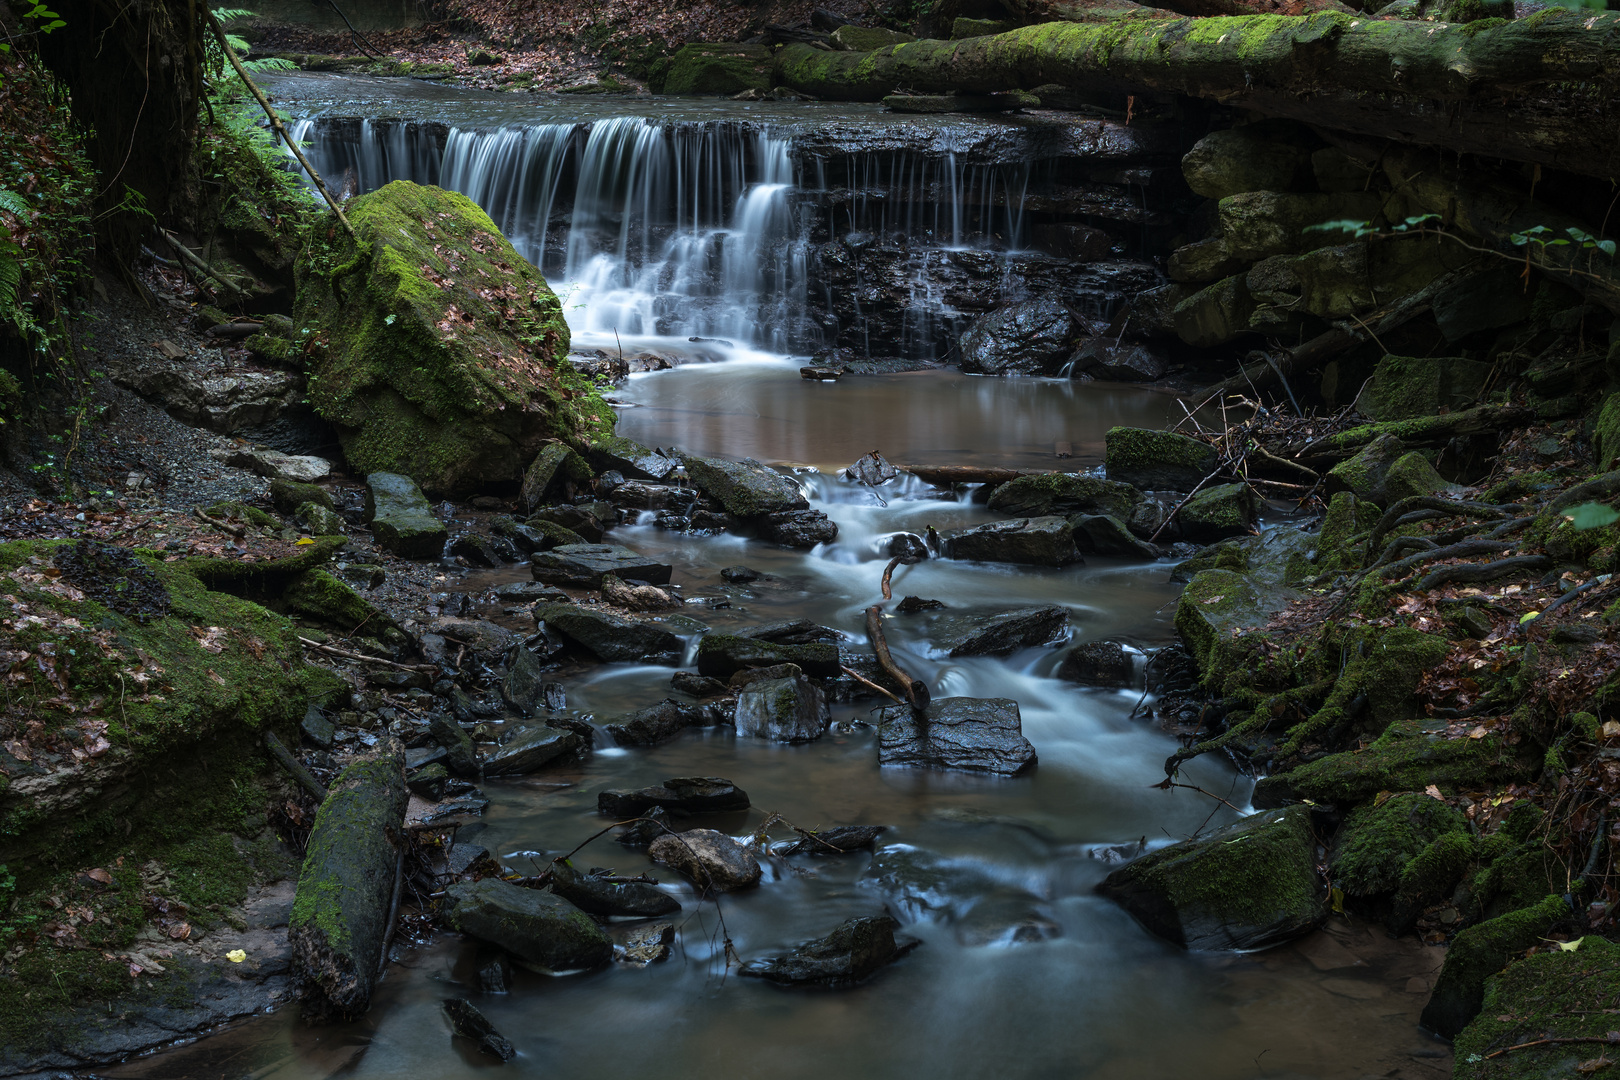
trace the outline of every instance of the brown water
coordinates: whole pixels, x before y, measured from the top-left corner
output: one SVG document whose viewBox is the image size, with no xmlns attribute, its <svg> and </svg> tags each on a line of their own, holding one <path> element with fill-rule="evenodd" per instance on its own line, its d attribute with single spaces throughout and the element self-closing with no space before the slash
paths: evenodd
<svg viewBox="0 0 1620 1080">
<path fill-rule="evenodd" d="M 1098 848 L 1127 841 L 1168 842 L 1233 815 L 1197 793 L 1152 791 L 1174 741 L 1130 716 L 1137 693 L 1088 691 L 1050 678 L 1061 650 L 1032 649 L 1005 659 L 948 660 L 928 645 L 925 617 L 895 617 L 886 631 L 903 663 L 934 685 L 936 695 L 1012 696 L 1041 759 L 1034 776 L 1011 780 L 879 768 L 865 706 L 835 708 L 842 731 L 800 748 L 696 730 L 658 748 L 598 751 L 577 767 L 485 785 L 493 804 L 483 822 L 462 833 L 518 868 L 570 849 L 604 824 L 594 810 L 597 792 L 682 775 L 727 776 L 748 791 L 756 809 L 717 824 L 738 836 L 774 813 L 806 828 L 871 822 L 893 825 L 881 853 L 825 860 L 767 858 L 763 885 L 709 905 L 643 855 L 600 839 L 575 861 L 658 875 L 684 903 L 675 956 L 646 970 L 618 965 L 564 978 L 521 973 L 509 996 L 481 996 L 467 981 L 473 946 L 451 935 L 401 956 L 365 1023 L 309 1031 L 285 1011 L 189 1049 L 119 1068 L 108 1075 L 315 1080 L 346 1064 L 345 1077 L 440 1080 L 491 1075 L 491 1064 L 451 1037 L 437 1002 L 469 995 L 521 1051 L 505 1072 L 522 1076 L 889 1080 L 898 1077 L 1299 1078 L 1446 1077 L 1450 1050 L 1415 1027 L 1441 954 L 1341 917 L 1306 941 L 1256 955 L 1192 955 L 1154 939 L 1092 889 L 1109 869 Z M 705 452 L 840 464 L 873 447 L 898 459 L 1033 462 L 1058 434 L 1091 448 L 1104 427 L 1163 413 L 1163 397 L 1031 380 L 973 380 L 936 373 L 807 385 L 789 364 L 691 366 L 633 381 L 621 430 L 633 438 Z M 730 608 L 686 610 L 717 630 L 789 617 L 812 617 L 859 640 L 893 531 L 984 521 L 983 509 L 932 497 L 920 486 L 885 490 L 890 506 L 827 473 L 802 475 L 813 501 L 841 525 L 838 542 L 805 554 L 729 537 L 691 538 L 636 524 L 615 529 L 611 539 L 672 562 L 689 598 L 728 598 Z M 1075 640 L 1122 635 L 1149 647 L 1171 639 L 1169 567 L 1098 560 L 1057 571 L 930 561 L 896 573 L 896 593 L 940 597 L 958 611 L 1056 602 L 1070 609 Z M 737 977 L 724 962 L 721 925 L 742 958 L 770 955 L 886 906 L 923 945 L 862 987 L 840 992 L 797 992 Z M 570 707 L 604 717 L 665 697 L 671 668 L 608 664 L 567 682 Z M 1196 761 L 1187 778 L 1242 805 L 1250 785 L 1217 760 Z M 716 570 L 742 561 L 766 574 L 751 586 L 723 585 Z M 879 867 L 912 866 L 908 888 L 879 882 Z"/>
</svg>

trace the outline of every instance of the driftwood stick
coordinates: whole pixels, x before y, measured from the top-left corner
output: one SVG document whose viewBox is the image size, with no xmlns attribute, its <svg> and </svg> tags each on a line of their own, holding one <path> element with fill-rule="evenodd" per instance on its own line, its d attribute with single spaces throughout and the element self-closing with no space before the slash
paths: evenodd
<svg viewBox="0 0 1620 1080">
<path fill-rule="evenodd" d="M 310 794 L 319 801 L 324 802 L 328 794 L 327 790 L 294 756 L 273 732 L 266 731 L 264 738 L 265 746 L 273 758 Z"/>
<path fill-rule="evenodd" d="M 898 704 L 906 704 L 903 700 L 878 684 L 866 678 L 847 666 L 842 666 L 842 671 L 857 682 Z"/>
<path fill-rule="evenodd" d="M 876 604 L 867 609 L 867 631 L 877 657 L 884 670 L 905 688 L 907 697 L 914 711 L 920 713 L 926 710 L 930 700 L 929 690 L 925 683 L 912 677 L 899 667 L 891 655 L 881 626 L 882 608 Z"/>
<path fill-rule="evenodd" d="M 376 664 L 401 670 L 420 672 L 432 674 L 437 670 L 436 665 L 408 665 L 321 643 L 300 636 L 299 640 L 306 647 L 343 658 Z"/>
<path fill-rule="evenodd" d="M 236 526 L 208 514 L 199 508 L 195 508 L 193 513 L 200 520 L 240 539 L 245 537 L 246 531 L 245 527 Z"/>
<path fill-rule="evenodd" d="M 405 845 L 403 835 L 399 841 L 392 897 L 387 917 L 387 926 L 383 940 L 377 971 L 378 976 L 385 971 L 389 961 L 389 949 L 396 932 L 398 914 L 402 896 L 404 880 Z"/>
<path fill-rule="evenodd" d="M 897 555 L 890 560 L 883 571 L 881 579 L 881 590 L 883 599 L 888 600 L 892 598 L 891 585 L 891 576 L 896 567 L 906 560 L 904 556 Z"/>
<path fill-rule="evenodd" d="M 311 179 L 326 202 L 349 235 L 358 243 L 358 235 L 337 201 L 331 194 L 320 176 L 309 162 L 283 125 L 279 117 L 247 72 L 231 46 L 227 36 L 217 17 L 205 7 L 205 13 L 222 51 L 239 77 L 249 90 L 267 116 L 272 127 Z"/>
</svg>

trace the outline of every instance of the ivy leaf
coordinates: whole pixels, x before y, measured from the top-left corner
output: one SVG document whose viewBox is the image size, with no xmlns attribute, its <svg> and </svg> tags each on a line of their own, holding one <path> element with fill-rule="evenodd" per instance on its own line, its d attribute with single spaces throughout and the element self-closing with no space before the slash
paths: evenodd
<svg viewBox="0 0 1620 1080">
<path fill-rule="evenodd" d="M 1575 529 L 1583 531 L 1603 527 L 1620 520 L 1620 512 L 1616 512 L 1612 507 L 1600 503 L 1588 502 L 1563 511 L 1562 516 L 1569 520 Z"/>
</svg>

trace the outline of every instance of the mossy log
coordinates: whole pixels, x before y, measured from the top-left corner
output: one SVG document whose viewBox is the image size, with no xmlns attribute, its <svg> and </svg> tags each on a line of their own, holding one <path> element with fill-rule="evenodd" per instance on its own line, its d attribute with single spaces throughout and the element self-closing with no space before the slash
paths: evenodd
<svg viewBox="0 0 1620 1080">
<path fill-rule="evenodd" d="M 905 43 L 865 53 L 828 52 L 795 43 L 778 52 L 778 82 L 825 99 L 878 101 L 901 85 L 918 92 L 981 93 L 1056 84 L 1087 91 L 1186 95 L 1353 132 L 1545 165 L 1605 177 L 1620 173 L 1620 143 L 1612 138 L 1611 100 L 1620 82 L 1620 14 L 1549 9 L 1526 19 L 1452 24 L 1375 19 L 1331 12 L 1302 17 L 1263 15 L 1193 19 L 1122 19 L 1098 23 L 1049 23 L 973 39 Z"/>
<path fill-rule="evenodd" d="M 387 931 L 396 873 L 397 853 L 408 797 L 403 774 L 403 751 L 396 740 L 388 739 L 372 754 L 347 766 L 335 780 L 315 819 L 299 879 L 288 930 L 295 970 L 301 984 L 305 1016 L 315 1020 L 352 1020 L 368 1009 Z"/>
</svg>

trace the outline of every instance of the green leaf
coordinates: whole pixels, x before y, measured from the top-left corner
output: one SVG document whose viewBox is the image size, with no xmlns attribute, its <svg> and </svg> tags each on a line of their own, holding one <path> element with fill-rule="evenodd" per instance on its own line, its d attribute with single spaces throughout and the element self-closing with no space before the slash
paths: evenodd
<svg viewBox="0 0 1620 1080">
<path fill-rule="evenodd" d="M 1620 520 L 1620 512 L 1616 512 L 1612 507 L 1600 503 L 1590 502 L 1573 507 L 1562 512 L 1562 516 L 1569 520 L 1575 529 L 1584 531 L 1603 527 Z"/>
<path fill-rule="evenodd" d="M 1595 247 L 1604 253 L 1612 257 L 1616 256 L 1617 248 L 1616 241 L 1612 240 L 1595 241 Z"/>
<path fill-rule="evenodd" d="M 1364 220 L 1360 221 L 1349 219 L 1340 219 L 1306 226 L 1303 231 L 1308 232 L 1316 231 L 1329 232 L 1347 232 L 1359 234 L 1370 223 Z"/>
<path fill-rule="evenodd" d="M 1520 617 L 1519 622 L 1521 626 L 1534 620 L 1540 617 L 1541 612 L 1531 611 Z"/>
</svg>

